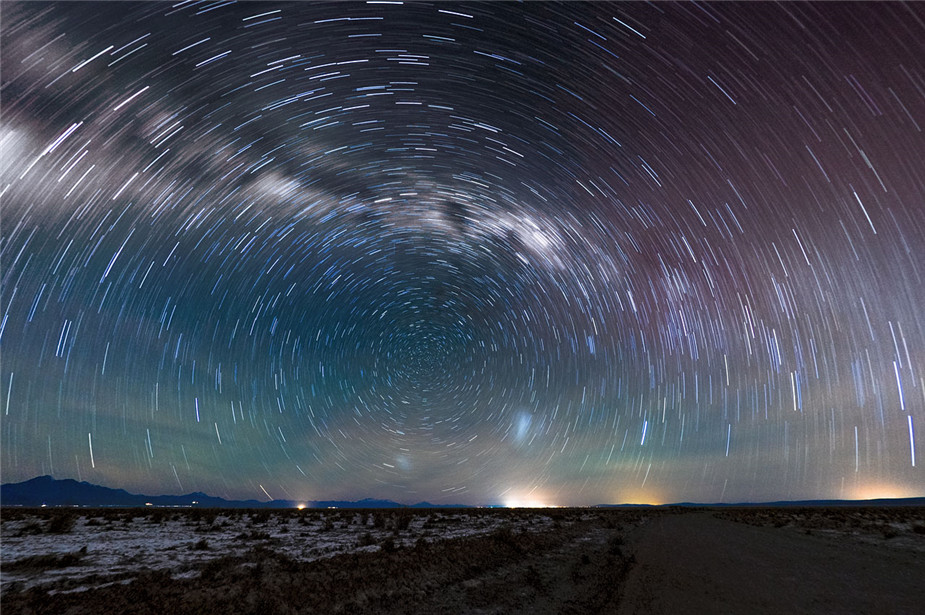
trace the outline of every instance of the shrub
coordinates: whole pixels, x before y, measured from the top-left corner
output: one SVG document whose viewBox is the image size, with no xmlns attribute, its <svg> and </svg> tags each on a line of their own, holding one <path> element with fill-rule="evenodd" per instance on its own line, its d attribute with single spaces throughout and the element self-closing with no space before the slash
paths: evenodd
<svg viewBox="0 0 925 615">
<path fill-rule="evenodd" d="M 209 544 L 204 537 L 189 547 L 192 550 L 209 550 Z"/>
<path fill-rule="evenodd" d="M 388 536 L 380 545 L 381 550 L 386 553 L 391 553 L 397 550 L 397 547 L 393 538 Z"/>
<path fill-rule="evenodd" d="M 68 511 L 63 513 L 57 513 L 52 516 L 47 529 L 47 532 L 53 534 L 60 534 L 69 533 L 73 528 L 76 522 L 76 517 Z"/>
<path fill-rule="evenodd" d="M 413 516 L 409 513 L 399 513 L 396 520 L 396 526 L 395 526 L 397 530 L 407 530 L 409 527 Z"/>
<path fill-rule="evenodd" d="M 80 561 L 87 553 L 87 547 L 83 546 L 79 551 L 60 554 L 49 554 L 30 556 L 20 559 L 8 564 L 3 565 L 3 570 L 21 570 L 62 568 L 77 565 Z"/>
<path fill-rule="evenodd" d="M 235 539 L 242 540 L 264 540 L 272 538 L 269 533 L 260 531 L 253 530 L 249 533 L 245 532 L 237 535 Z"/>
<path fill-rule="evenodd" d="M 369 546 L 375 544 L 375 540 L 370 532 L 366 532 L 359 538 L 358 546 L 362 547 Z"/>
<path fill-rule="evenodd" d="M 622 547 L 624 544 L 624 540 L 622 536 L 617 535 L 611 538 L 608 542 L 607 553 L 614 556 L 622 556 Z"/>
<path fill-rule="evenodd" d="M 503 525 L 493 532 L 490 536 L 495 542 L 509 547 L 519 553 L 522 551 L 522 547 L 518 542 L 514 533 L 509 525 Z"/>
<path fill-rule="evenodd" d="M 36 522 L 32 522 L 22 527 L 18 535 L 23 536 L 34 535 L 43 533 L 43 529 L 42 525 Z"/>
</svg>

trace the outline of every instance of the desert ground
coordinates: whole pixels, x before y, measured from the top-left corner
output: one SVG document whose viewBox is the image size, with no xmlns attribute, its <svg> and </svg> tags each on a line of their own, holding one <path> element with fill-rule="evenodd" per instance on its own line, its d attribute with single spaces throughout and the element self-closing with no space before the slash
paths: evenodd
<svg viewBox="0 0 925 615">
<path fill-rule="evenodd" d="M 508 509 L 252 510 L 169 509 L 1 509 L 0 516 L 0 610 L 4 613 L 223 613 L 532 613 L 919 613 L 925 601 L 925 508 L 728 508 Z"/>
</svg>

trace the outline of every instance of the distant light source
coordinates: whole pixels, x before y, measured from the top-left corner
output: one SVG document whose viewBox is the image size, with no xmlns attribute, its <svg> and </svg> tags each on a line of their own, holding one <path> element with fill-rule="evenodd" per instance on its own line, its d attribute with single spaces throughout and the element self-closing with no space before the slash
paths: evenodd
<svg viewBox="0 0 925 615">
<path fill-rule="evenodd" d="M 852 488 L 847 498 L 851 499 L 869 500 L 873 499 L 891 499 L 916 497 L 921 494 L 914 490 L 899 484 L 881 483 L 873 483 L 871 484 L 863 485 Z"/>
<path fill-rule="evenodd" d="M 297 505 L 297 509 L 300 510 L 302 510 L 306 508 L 306 504 L 303 504 L 301 503 Z"/>
<path fill-rule="evenodd" d="M 548 508 L 557 507 L 557 505 L 547 503 L 541 500 L 529 497 L 520 497 L 515 496 L 504 499 L 504 506 L 508 508 Z"/>
</svg>

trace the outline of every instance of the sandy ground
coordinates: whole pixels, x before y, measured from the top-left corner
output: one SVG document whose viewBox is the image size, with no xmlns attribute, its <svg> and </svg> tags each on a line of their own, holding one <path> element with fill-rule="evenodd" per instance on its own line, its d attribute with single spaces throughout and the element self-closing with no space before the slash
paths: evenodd
<svg viewBox="0 0 925 615">
<path fill-rule="evenodd" d="M 402 514 L 378 510 L 370 520 L 368 513 L 273 513 L 255 523 L 254 514 L 225 517 L 193 512 L 130 518 L 127 512 L 109 512 L 102 521 L 91 515 L 81 517 L 69 531 L 51 533 L 53 519 L 18 518 L 4 523 L 10 546 L 3 551 L 2 613 L 257 613 L 265 615 L 276 613 L 533 613 L 537 614 L 613 612 L 628 561 L 621 549 L 625 534 L 645 517 L 641 513 L 613 511 L 465 511 L 405 512 L 407 524 L 394 523 Z M 203 538 L 209 546 L 195 547 Z"/>
<path fill-rule="evenodd" d="M 194 511 L 130 518 L 126 512 L 108 513 L 110 519 L 85 515 L 58 534 L 51 533 L 53 518 L 46 512 L 3 520 L 2 564 L 4 581 L 0 602 L 3 615 L 23 613 L 260 613 L 492 614 L 679 613 L 925 613 L 925 511 L 918 509 L 753 509 L 749 510 L 629 509 L 569 510 L 549 511 L 439 511 L 398 514 L 383 510 L 375 513 L 284 512 L 225 516 Z M 208 547 L 195 547 L 204 538 Z"/>
<path fill-rule="evenodd" d="M 107 509 L 91 512 L 66 508 L 38 510 L 33 514 L 10 508 L 0 524 L 0 590 L 20 590 L 38 587 L 50 592 L 81 591 L 111 582 L 127 582 L 142 572 L 164 571 L 176 578 L 197 578 L 203 565 L 218 557 L 241 556 L 256 548 L 264 548 L 302 563 L 346 553 L 378 551 L 387 539 L 397 548 L 413 547 L 417 541 L 436 541 L 487 534 L 504 527 L 514 532 L 536 532 L 552 527 L 551 518 L 538 512 L 528 515 L 487 515 L 472 511 L 409 510 L 399 514 L 389 510 L 227 511 L 201 509 Z M 72 554 L 73 562 L 66 566 L 43 564 L 38 558 L 65 558 Z M 71 519 L 56 529 L 51 525 L 54 520 Z"/>
</svg>

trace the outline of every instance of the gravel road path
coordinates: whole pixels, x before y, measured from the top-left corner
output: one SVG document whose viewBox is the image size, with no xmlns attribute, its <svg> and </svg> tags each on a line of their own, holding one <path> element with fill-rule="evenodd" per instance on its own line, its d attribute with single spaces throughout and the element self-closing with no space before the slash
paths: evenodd
<svg viewBox="0 0 925 615">
<path fill-rule="evenodd" d="M 629 572 L 619 610 L 620 615 L 703 613 L 832 613 L 909 614 L 925 612 L 925 556 L 920 552 L 892 549 L 885 545 L 869 545 L 772 527 L 756 527 L 716 518 L 709 512 L 654 517 L 630 535 L 631 548 L 637 562 Z"/>
</svg>

